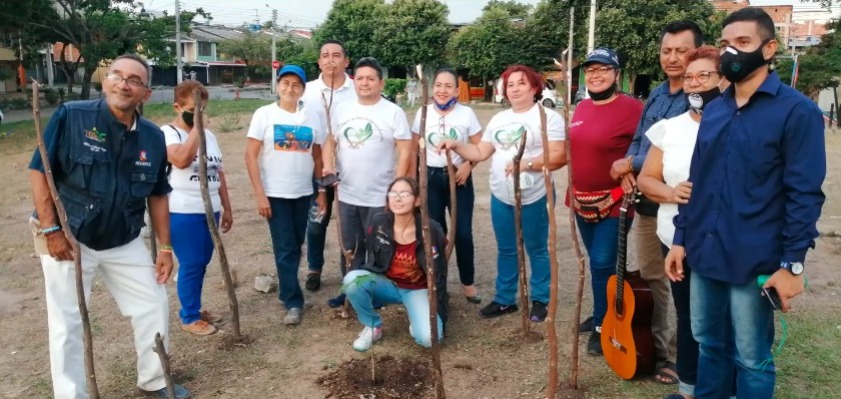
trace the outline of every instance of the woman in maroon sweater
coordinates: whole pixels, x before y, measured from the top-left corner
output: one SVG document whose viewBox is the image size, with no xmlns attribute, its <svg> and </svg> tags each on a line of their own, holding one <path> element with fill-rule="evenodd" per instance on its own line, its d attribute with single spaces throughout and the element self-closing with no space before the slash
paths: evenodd
<svg viewBox="0 0 841 399">
<path fill-rule="evenodd" d="M 569 129 L 572 181 L 575 199 L 576 221 L 590 260 L 594 309 L 592 315 L 594 330 L 588 342 L 588 354 L 598 355 L 602 353 L 600 335 L 601 325 L 607 309 L 606 287 L 609 277 L 615 273 L 617 246 L 619 203 L 625 192 L 618 181 L 611 177 L 610 172 L 613 161 L 623 157 L 631 143 L 643 109 L 642 103 L 617 91 L 620 66 L 616 52 L 607 48 L 599 48 L 590 53 L 582 67 L 589 96 L 577 106 Z"/>
</svg>

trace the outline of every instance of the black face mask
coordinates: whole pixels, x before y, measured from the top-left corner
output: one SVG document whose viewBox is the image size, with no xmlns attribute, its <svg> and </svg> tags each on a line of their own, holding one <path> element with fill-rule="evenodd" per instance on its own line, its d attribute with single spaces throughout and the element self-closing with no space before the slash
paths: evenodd
<svg viewBox="0 0 841 399">
<path fill-rule="evenodd" d="M 187 126 L 193 127 L 194 123 L 194 114 L 195 113 L 184 110 L 181 115 L 182 119 Z"/>
<path fill-rule="evenodd" d="M 601 101 L 606 100 L 613 96 L 617 89 L 616 84 L 612 84 L 609 88 L 602 92 L 598 93 L 593 92 L 588 89 L 588 94 L 593 101 Z"/>
<path fill-rule="evenodd" d="M 692 110 L 699 114 L 699 115 L 703 113 L 703 110 L 708 104 L 721 95 L 721 91 L 717 86 L 711 89 L 706 91 L 695 93 L 686 93 L 687 100 L 690 108 Z"/>
<path fill-rule="evenodd" d="M 732 46 L 728 46 L 721 55 L 720 64 L 720 68 L 723 75 L 729 82 L 736 83 L 742 81 L 749 75 L 759 68 L 769 63 L 764 58 L 763 51 L 764 45 L 768 43 L 771 39 L 765 39 L 756 51 L 746 52 L 736 49 Z"/>
</svg>

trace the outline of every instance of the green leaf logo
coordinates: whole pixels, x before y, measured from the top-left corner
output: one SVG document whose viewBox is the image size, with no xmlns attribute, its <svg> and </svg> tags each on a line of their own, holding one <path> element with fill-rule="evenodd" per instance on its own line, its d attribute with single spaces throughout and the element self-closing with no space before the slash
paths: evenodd
<svg viewBox="0 0 841 399">
<path fill-rule="evenodd" d="M 365 142 L 373 136 L 373 129 L 371 124 L 369 121 L 363 129 L 359 130 L 353 127 L 349 127 L 344 130 L 342 134 L 345 138 L 349 144 L 351 148 L 359 148 Z"/>
<path fill-rule="evenodd" d="M 515 131 L 505 130 L 499 130 L 494 133 L 494 138 L 500 145 L 503 150 L 508 150 L 512 148 L 517 148 L 522 137 L 526 130 L 524 126 L 522 126 Z"/>
</svg>

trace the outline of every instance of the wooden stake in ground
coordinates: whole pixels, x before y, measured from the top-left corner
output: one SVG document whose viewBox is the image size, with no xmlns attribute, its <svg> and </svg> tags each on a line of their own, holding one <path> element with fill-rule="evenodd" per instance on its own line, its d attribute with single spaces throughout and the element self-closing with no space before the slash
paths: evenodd
<svg viewBox="0 0 841 399">
<path fill-rule="evenodd" d="M 194 94 L 195 108 L 195 113 L 194 120 L 195 126 L 199 133 L 199 179 L 202 197 L 208 226 L 210 230 L 212 239 L 218 255 L 222 272 L 223 278 L 229 301 L 231 316 L 231 321 L 234 339 L 238 341 L 242 339 L 240 324 L 238 300 L 236 294 L 230 267 L 227 258 L 225 250 L 219 229 L 215 219 L 209 192 L 208 181 L 207 152 L 207 142 L 203 122 L 204 109 L 206 105 L 201 98 L 200 91 L 196 90 Z"/>
<path fill-rule="evenodd" d="M 450 224 L 448 232 L 446 251 L 445 251 L 448 263 L 451 258 L 454 248 L 456 234 L 457 204 L 456 170 L 452 162 L 452 157 L 449 149 L 445 153 L 447 164 L 447 168 L 450 196 Z M 423 197 L 425 202 L 426 198 L 427 197 Z"/>
<path fill-rule="evenodd" d="M 156 333 L 155 338 L 155 344 L 153 351 L 158 354 L 162 365 L 167 391 L 168 399 L 176 399 L 175 388 L 172 380 L 171 371 L 170 356 L 167 352 L 160 333 Z"/>
<path fill-rule="evenodd" d="M 53 200 L 58 218 L 64 234 L 73 251 L 75 281 L 83 333 L 84 360 L 87 385 L 91 399 L 98 399 L 99 395 L 94 366 L 91 329 L 84 291 L 82 272 L 80 245 L 74 236 L 68 223 L 66 211 L 56 188 L 40 124 L 39 83 L 33 79 L 32 86 L 32 106 L 38 147 L 50 193 Z"/>
<path fill-rule="evenodd" d="M 446 398 L 443 382 L 443 375 L 440 360 L 440 346 L 438 332 L 437 294 L 436 275 L 433 258 L 432 240 L 430 229 L 430 221 L 428 205 L 428 186 L 426 141 L 425 137 L 419 141 L 419 148 L 420 158 L 419 162 L 420 170 L 419 175 L 420 179 L 421 215 L 422 233 L 427 273 L 427 279 L 431 344 L 431 358 L 435 380 L 437 399 L 442 399 Z M 421 65 L 417 65 L 417 70 L 421 85 L 423 102 L 420 121 L 419 132 L 425 132 L 426 128 L 428 92 L 428 84 Z M 454 177 L 450 176 L 451 182 Z"/>
<path fill-rule="evenodd" d="M 524 336 L 528 337 L 530 329 L 529 318 L 528 288 L 525 261 L 524 241 L 522 231 L 522 206 L 520 180 L 520 165 L 525 149 L 527 138 L 527 130 L 522 129 L 522 133 L 517 154 L 513 157 L 512 164 L 513 169 L 512 174 L 515 203 L 514 216 L 515 233 L 517 238 L 517 256 L 519 275 L 519 286 L 522 326 Z"/>
<path fill-rule="evenodd" d="M 342 226 L 341 207 L 339 201 L 339 190 L 336 186 L 334 189 L 334 195 L 336 222 L 336 226 L 339 246 L 343 256 L 345 272 L 349 271 L 358 249 L 358 239 L 357 244 L 353 250 L 347 249 L 344 245 L 342 230 Z M 323 92 L 322 95 L 322 104 L 325 111 L 327 123 L 327 130 L 328 136 L 333 136 L 331 111 L 334 95 L 334 90 L 331 85 L 329 101 Z M 341 317 L 345 319 L 349 317 L 351 308 L 349 300 L 345 299 L 341 313 Z M 336 142 L 336 149 L 333 154 L 337 159 L 339 150 L 338 137 L 334 135 Z"/>
<path fill-rule="evenodd" d="M 570 149 L 570 139 L 565 142 L 567 158 L 568 186 L 569 204 L 570 202 L 569 213 L 570 235 L 577 261 L 578 278 L 575 301 L 575 309 L 572 322 L 572 334 L 570 368 L 571 373 L 569 383 L 570 388 L 577 390 L 580 364 L 579 349 L 580 334 L 578 328 L 580 321 L 585 278 L 585 259 L 582 253 L 576 226 L 574 203 L 574 198 L 572 182 L 572 153 Z M 571 87 L 568 79 L 563 82 L 566 99 L 564 109 L 565 130 L 569 136 L 570 120 L 570 109 L 572 98 Z M 570 7 L 570 22 L 567 60 L 565 72 L 571 74 L 572 53 L 573 45 L 574 11 L 574 7 Z"/>
<path fill-rule="evenodd" d="M 549 224 L 548 248 L 550 264 L 550 294 L 546 324 L 549 350 L 549 364 L 547 390 L 547 399 L 555 399 L 558 384 L 558 346 L 555 321 L 558 300 L 559 266 L 557 254 L 557 224 L 555 214 L 555 205 L 556 201 L 549 163 L 549 146 L 547 126 L 547 116 L 543 107 L 539 105 L 541 133 L 543 149 L 543 166 L 542 171 L 547 194 L 547 212 Z"/>
</svg>

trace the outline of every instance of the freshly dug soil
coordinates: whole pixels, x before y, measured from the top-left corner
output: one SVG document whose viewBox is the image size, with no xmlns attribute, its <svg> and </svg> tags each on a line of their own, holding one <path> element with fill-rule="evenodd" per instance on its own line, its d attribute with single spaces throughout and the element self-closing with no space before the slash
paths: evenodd
<svg viewBox="0 0 841 399">
<path fill-rule="evenodd" d="M 370 358 L 353 359 L 341 364 L 335 369 L 316 381 L 328 391 L 326 398 L 345 399 L 374 398 L 379 399 L 393 398 L 395 399 L 408 398 L 418 399 L 434 397 L 434 386 L 433 375 L 427 359 L 407 358 L 396 358 L 390 355 L 376 357 L 376 380 L 372 381 L 371 376 L 371 362 Z"/>
</svg>

